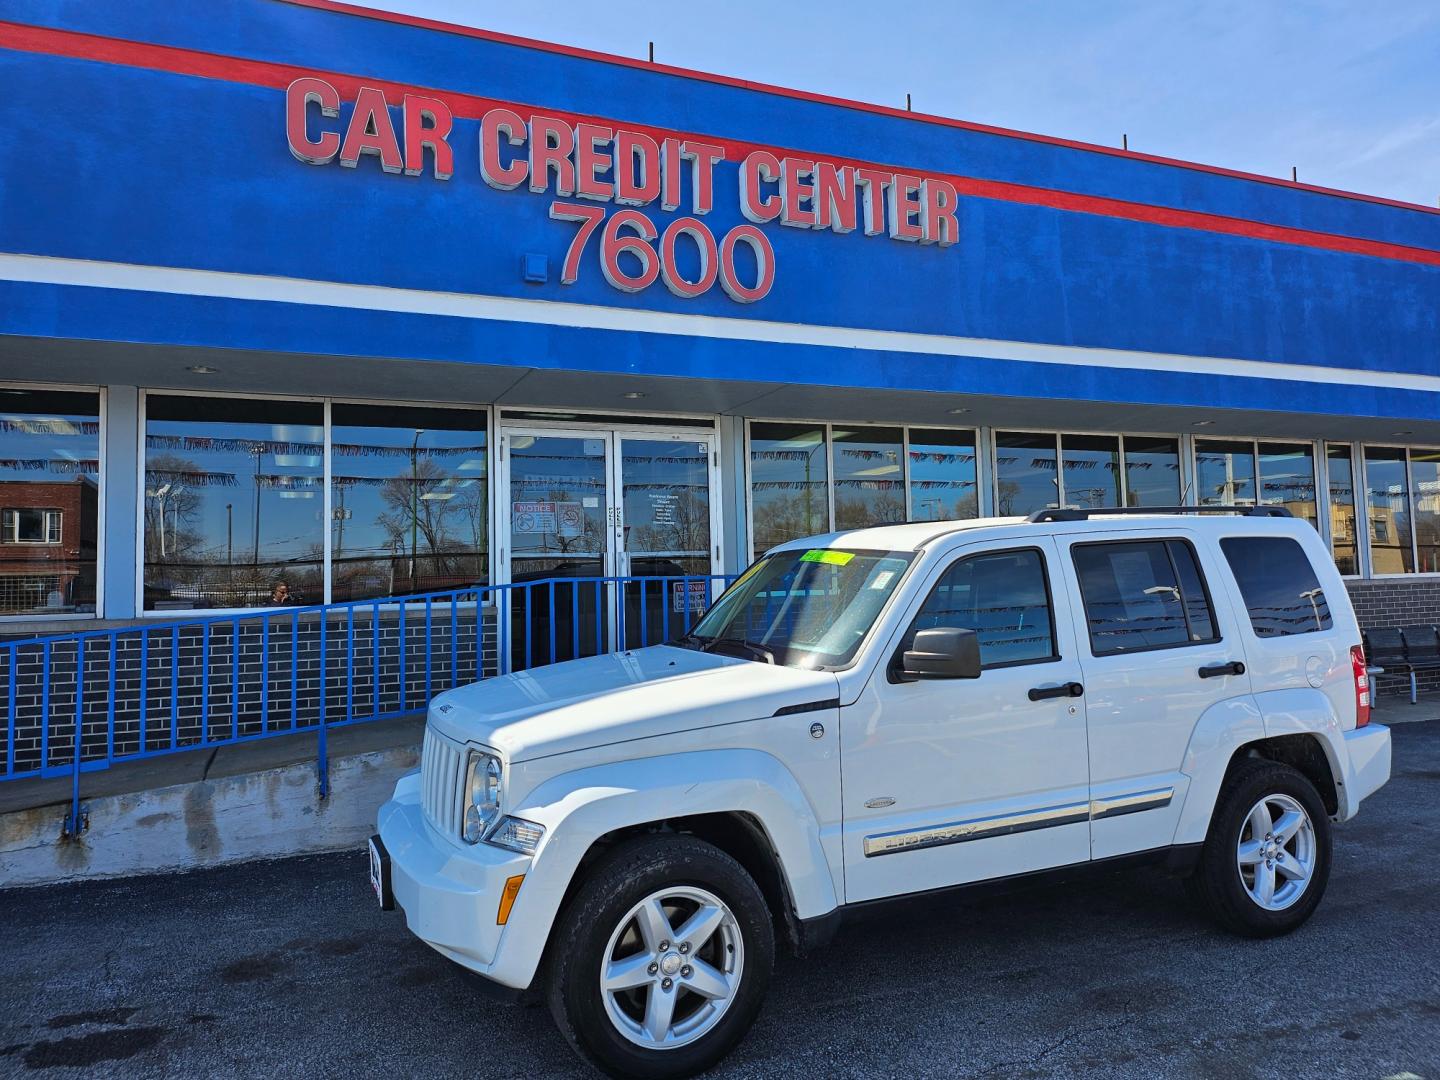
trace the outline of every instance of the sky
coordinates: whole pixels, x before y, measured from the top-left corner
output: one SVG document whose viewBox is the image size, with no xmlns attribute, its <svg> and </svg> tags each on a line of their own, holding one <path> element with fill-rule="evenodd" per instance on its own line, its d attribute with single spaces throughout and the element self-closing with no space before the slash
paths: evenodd
<svg viewBox="0 0 1440 1080">
<path fill-rule="evenodd" d="M 1293 165 L 1304 182 L 1435 206 L 1440 200 L 1440 9 L 1435 0 L 1214 0 L 1183 4 L 1157 0 L 937 1 L 891 8 L 857 0 L 723 0 L 702 5 L 610 0 L 602 7 L 563 0 L 491 5 L 474 0 L 373 0 L 369 6 L 639 58 L 653 39 L 658 62 L 869 102 L 903 106 L 908 91 L 917 111 L 1117 147 L 1127 133 L 1130 149 L 1288 179 Z"/>
</svg>

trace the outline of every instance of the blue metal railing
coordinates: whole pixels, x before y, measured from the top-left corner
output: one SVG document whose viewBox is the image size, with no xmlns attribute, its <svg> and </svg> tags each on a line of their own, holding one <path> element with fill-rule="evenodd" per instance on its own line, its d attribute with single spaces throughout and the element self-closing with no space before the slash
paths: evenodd
<svg viewBox="0 0 1440 1080">
<path fill-rule="evenodd" d="M 320 797 L 329 791 L 327 734 L 329 729 L 414 714 L 442 689 L 548 663 L 660 643 L 685 633 L 731 579 L 721 574 L 659 577 L 558 577 L 332 604 L 170 620 L 0 642 L 0 685 L 4 734 L 0 781 L 69 776 L 72 793 L 65 828 L 72 836 L 85 828 L 79 794 L 81 774 L 106 769 L 116 763 L 303 732 L 316 734 Z"/>
</svg>

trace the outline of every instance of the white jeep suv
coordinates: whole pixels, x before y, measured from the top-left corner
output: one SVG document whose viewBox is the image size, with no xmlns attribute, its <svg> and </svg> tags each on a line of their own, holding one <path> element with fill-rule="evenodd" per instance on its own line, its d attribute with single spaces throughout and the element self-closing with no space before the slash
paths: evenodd
<svg viewBox="0 0 1440 1080">
<path fill-rule="evenodd" d="M 1031 517 L 884 526 L 795 541 L 768 552 L 725 592 L 684 640 L 517 673 L 442 693 L 431 703 L 420 771 L 404 776 L 379 814 L 371 871 L 383 907 L 398 905 L 417 937 L 503 990 L 543 992 L 562 1031 L 587 1061 L 614 1075 L 678 1078 L 710 1067 L 740 1040 L 762 1005 L 778 940 L 799 951 L 822 944 L 853 905 L 1088 865 L 1155 859 L 1189 880 L 1196 896 L 1225 929 L 1258 938 L 1293 931 L 1315 911 L 1330 875 L 1332 831 L 1390 776 L 1390 733 L 1369 721 L 1370 695 L 1359 631 L 1343 582 L 1314 528 L 1278 509 L 1209 515 L 1186 511 L 1045 511 Z"/>
</svg>

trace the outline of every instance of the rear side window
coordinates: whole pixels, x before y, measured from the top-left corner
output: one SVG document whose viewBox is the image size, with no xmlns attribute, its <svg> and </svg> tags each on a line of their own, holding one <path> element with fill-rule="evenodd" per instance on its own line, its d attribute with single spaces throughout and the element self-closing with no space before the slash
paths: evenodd
<svg viewBox="0 0 1440 1080">
<path fill-rule="evenodd" d="M 1328 604 L 1306 553 L 1296 540 L 1286 537 L 1233 537 L 1223 539 L 1220 544 L 1238 584 L 1256 637 L 1276 637 L 1328 630 L 1333 624 Z"/>
<path fill-rule="evenodd" d="M 1085 608 L 1092 653 L 1099 656 L 1217 641 L 1212 607 L 1190 544 L 1174 539 L 1074 545 L 1072 552 Z"/>
<path fill-rule="evenodd" d="M 1056 655 L 1051 607 L 1044 560 L 1034 548 L 1009 551 L 985 553 L 960 559 L 945 572 L 918 613 L 903 648 L 909 648 L 916 630 L 943 627 L 973 629 L 977 635 L 984 668 L 1052 660 Z"/>
</svg>

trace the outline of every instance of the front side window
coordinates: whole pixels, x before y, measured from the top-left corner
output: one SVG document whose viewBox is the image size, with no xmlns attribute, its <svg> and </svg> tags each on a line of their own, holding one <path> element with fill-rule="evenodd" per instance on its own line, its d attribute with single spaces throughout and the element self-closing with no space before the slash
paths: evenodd
<svg viewBox="0 0 1440 1080">
<path fill-rule="evenodd" d="M 146 397 L 145 464 L 143 499 L 144 564 L 145 610 L 254 607 L 322 603 L 324 408 L 318 403 L 151 394 Z"/>
<path fill-rule="evenodd" d="M 1098 656 L 1216 641 L 1214 616 L 1191 547 L 1181 540 L 1152 540 L 1076 545 L 1071 549 L 1085 608 L 1092 653 Z"/>
<path fill-rule="evenodd" d="M 1306 553 L 1297 541 L 1285 537 L 1232 537 L 1221 540 L 1221 546 L 1241 591 L 1256 636 L 1264 638 L 1294 635 L 1331 629 L 1333 623 L 1326 599 Z"/>
<path fill-rule="evenodd" d="M 98 547 L 100 418 L 98 393 L 6 389 L 0 397 L 0 615 L 93 613 L 95 609 Z"/>
<path fill-rule="evenodd" d="M 906 637 L 905 648 L 918 630 L 944 627 L 975 630 L 984 668 L 1048 661 L 1057 658 L 1053 616 L 1043 556 L 1035 549 L 1020 550 L 992 552 L 962 558 L 949 568 L 924 602 Z"/>
<path fill-rule="evenodd" d="M 762 558 L 728 589 L 679 644 L 708 651 L 810 669 L 842 667 L 854 657 L 913 559 L 913 553 L 823 549 L 784 550 Z"/>
</svg>

